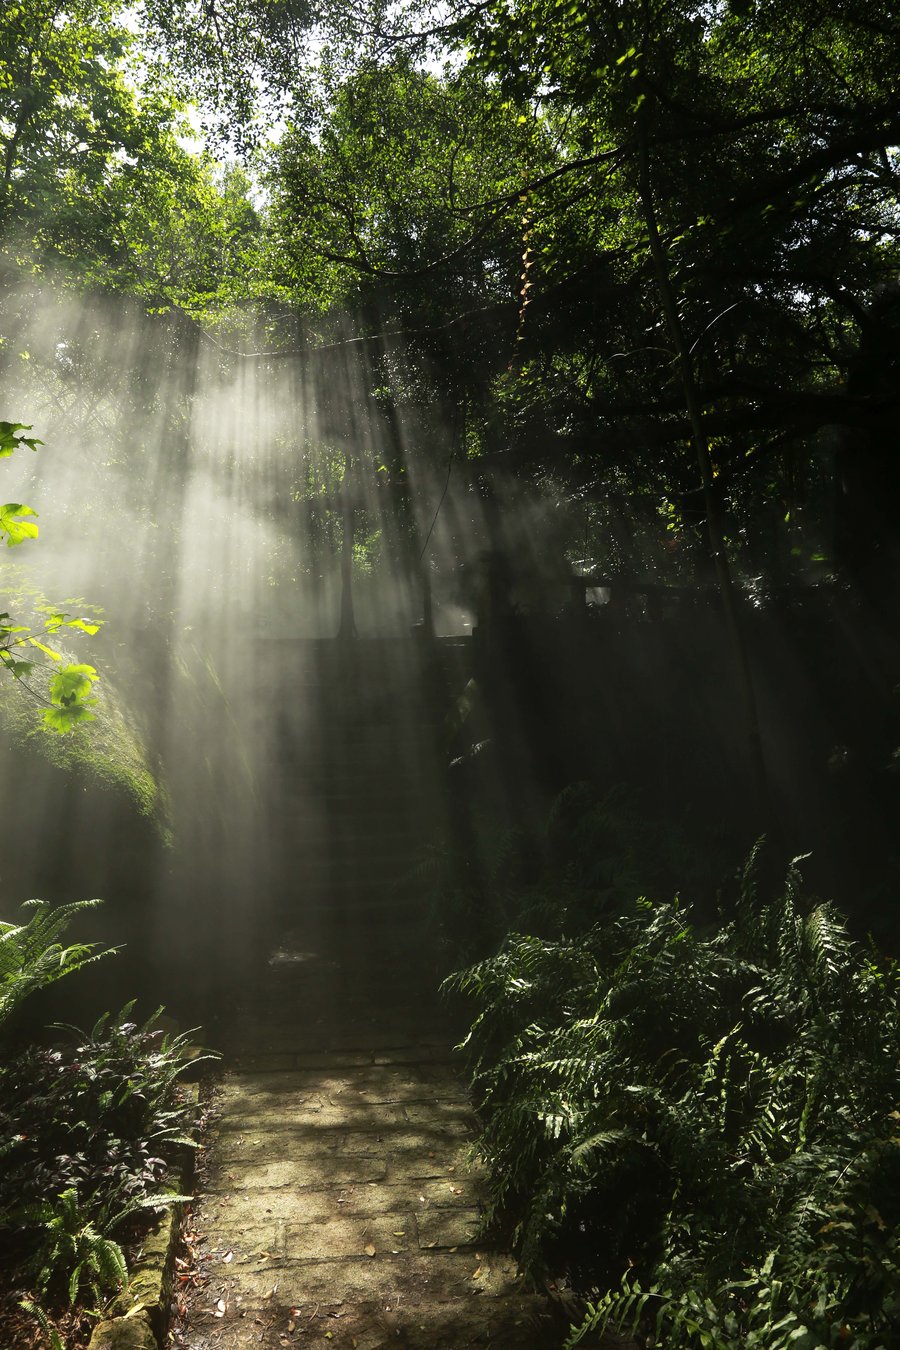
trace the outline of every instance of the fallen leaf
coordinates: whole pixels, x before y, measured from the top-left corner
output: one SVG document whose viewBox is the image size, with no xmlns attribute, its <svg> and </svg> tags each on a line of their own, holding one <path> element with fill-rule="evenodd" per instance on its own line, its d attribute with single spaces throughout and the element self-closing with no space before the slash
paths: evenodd
<svg viewBox="0 0 900 1350">
<path fill-rule="evenodd" d="M 219 1299 L 215 1305 L 214 1316 L 221 1318 L 225 1314 L 227 1306 L 224 1299 Z"/>
<path fill-rule="evenodd" d="M 233 1259 L 234 1255 L 233 1251 L 230 1250 L 221 1257 L 223 1263 L 230 1263 Z"/>
<path fill-rule="evenodd" d="M 365 1254 L 370 1257 L 375 1257 L 376 1253 L 376 1249 L 374 1245 L 370 1243 L 366 1245 L 365 1249 Z"/>
<path fill-rule="evenodd" d="M 399 1237 L 405 1236 L 405 1230 L 392 1230 L 392 1235 Z"/>
</svg>

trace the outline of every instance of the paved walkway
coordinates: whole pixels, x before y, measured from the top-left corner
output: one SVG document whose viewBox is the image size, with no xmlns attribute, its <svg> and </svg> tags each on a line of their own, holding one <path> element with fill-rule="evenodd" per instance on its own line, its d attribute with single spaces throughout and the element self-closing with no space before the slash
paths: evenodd
<svg viewBox="0 0 900 1350">
<path fill-rule="evenodd" d="M 325 1346 L 371 1350 L 395 1346 L 455 1350 L 478 1346 L 549 1350 L 564 1339 L 544 1300 L 524 1290 L 511 1258 L 478 1240 L 480 1177 L 466 1159 L 473 1123 L 463 1083 L 451 1061 L 449 1032 L 431 1029 L 440 1016 L 410 972 L 409 959 L 389 968 L 370 945 L 365 962 L 316 961 L 314 954 L 282 948 L 272 956 L 264 1001 L 237 1023 L 205 1169 L 206 1183 L 194 1217 L 203 1283 L 192 1295 L 190 1318 L 182 1343 L 192 1350 L 246 1347 Z"/>
<path fill-rule="evenodd" d="M 190 1350 L 251 1346 L 414 1347 L 453 1350 L 485 1345 L 530 1350 L 558 1347 L 564 1337 L 548 1316 L 546 1301 L 522 1289 L 512 1260 L 478 1241 L 479 1178 L 465 1162 L 473 1125 L 463 1082 L 451 1066 L 450 1048 L 463 1028 L 451 1025 L 436 993 L 440 978 L 436 930 L 420 887 L 401 881 L 422 858 L 422 845 L 449 832 L 441 724 L 447 693 L 436 700 L 435 680 L 461 690 L 469 669 L 453 672 L 450 649 L 399 641 L 299 644 L 289 670 L 282 657 L 260 671 L 288 671 L 282 683 L 257 692 L 261 744 L 272 737 L 272 708 L 279 710 L 257 851 L 263 863 L 259 896 L 242 898 L 249 939 L 267 925 L 272 939 L 241 977 L 222 986 L 241 990 L 242 1006 L 226 1027 L 206 1029 L 209 1042 L 226 1053 L 220 1112 L 206 1165 L 206 1185 L 194 1218 L 201 1285 L 191 1294 L 190 1318 L 181 1343 Z"/>
</svg>

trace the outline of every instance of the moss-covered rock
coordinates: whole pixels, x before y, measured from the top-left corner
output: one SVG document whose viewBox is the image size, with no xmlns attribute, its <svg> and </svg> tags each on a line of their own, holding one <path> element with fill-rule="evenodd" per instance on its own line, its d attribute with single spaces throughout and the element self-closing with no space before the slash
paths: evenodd
<svg viewBox="0 0 900 1350">
<path fill-rule="evenodd" d="M 28 678 L 28 689 L 12 678 L 0 679 L 0 726 L 9 742 L 17 748 L 34 753 L 61 770 L 125 796 L 138 815 L 154 822 L 161 833 L 166 834 L 169 828 L 166 796 L 151 762 L 137 718 L 111 676 L 104 668 L 91 694 L 96 700 L 95 719 L 62 736 L 45 728 L 42 717 L 48 672 L 53 673 L 53 663 L 48 659 L 46 672 L 37 667 Z M 38 631 L 40 624 L 40 606 L 46 601 L 21 566 L 2 563 L 0 571 L 5 603 L 18 619 Z M 67 648 L 59 633 L 52 642 L 64 661 L 76 662 L 84 659 L 86 652 Z M 62 604 L 77 613 L 84 602 L 67 601 Z M 102 665 L 102 654 L 92 650 L 90 657 Z"/>
<path fill-rule="evenodd" d="M 158 1343 L 147 1311 L 141 1311 L 131 1316 L 108 1319 L 98 1324 L 93 1333 L 89 1345 L 89 1350 L 158 1350 Z"/>
</svg>

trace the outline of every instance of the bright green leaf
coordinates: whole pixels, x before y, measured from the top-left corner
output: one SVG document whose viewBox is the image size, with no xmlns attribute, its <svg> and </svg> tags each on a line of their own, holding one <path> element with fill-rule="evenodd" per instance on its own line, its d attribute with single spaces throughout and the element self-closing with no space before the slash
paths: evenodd
<svg viewBox="0 0 900 1350">
<path fill-rule="evenodd" d="M 28 675 L 35 667 L 35 663 L 27 661 L 14 660 L 4 656 L 3 660 L 3 664 L 14 678 L 20 679 Z"/>
<path fill-rule="evenodd" d="M 44 710 L 43 719 L 45 726 L 60 733 L 64 733 L 74 729 L 81 724 L 95 719 L 94 714 L 90 712 L 84 703 L 76 703 L 65 707 L 54 707 Z"/>
<path fill-rule="evenodd" d="M 0 458 L 7 457 L 13 454 L 22 444 L 34 450 L 44 442 L 36 438 L 25 437 L 18 434 L 19 432 L 31 430 L 31 425 L 0 421 Z"/>
<path fill-rule="evenodd" d="M 35 516 L 36 514 L 30 507 L 17 503 L 8 503 L 0 506 L 0 535 L 7 534 L 7 546 L 12 547 L 22 543 L 28 539 L 38 537 L 38 527 L 32 523 L 21 519 L 22 516 Z"/>
<path fill-rule="evenodd" d="M 55 651 L 47 646 L 35 637 L 29 637 L 24 640 L 41 651 L 55 661 L 59 661 L 63 658 L 60 653 Z"/>
<path fill-rule="evenodd" d="M 69 664 L 58 671 L 53 677 L 50 683 L 50 696 L 53 703 L 67 708 L 82 702 L 90 692 L 93 683 L 98 676 L 94 667 L 84 664 Z"/>
</svg>

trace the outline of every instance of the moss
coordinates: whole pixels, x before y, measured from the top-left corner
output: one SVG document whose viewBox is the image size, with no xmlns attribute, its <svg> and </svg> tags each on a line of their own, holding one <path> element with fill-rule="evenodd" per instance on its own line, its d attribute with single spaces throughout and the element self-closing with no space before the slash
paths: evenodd
<svg viewBox="0 0 900 1350">
<path fill-rule="evenodd" d="M 163 785 L 151 766 L 147 748 L 137 721 L 112 677 L 99 665 L 100 677 L 94 689 L 96 719 L 62 735 L 43 726 L 42 703 L 11 678 L 0 678 L 0 727 L 16 746 L 34 751 L 64 772 L 86 776 L 109 791 L 124 793 L 140 815 L 152 822 L 165 842 L 171 842 L 169 802 Z M 29 583 L 24 568 L 0 564 L 5 604 L 18 620 L 36 627 L 36 607 L 44 602 L 44 596 Z M 37 668 L 28 683 L 40 697 L 46 697 L 47 675 Z M 83 660 L 86 653 L 65 647 L 54 635 L 54 648 L 67 661 Z M 68 601 L 68 607 L 78 604 L 78 612 L 87 608 L 82 602 Z M 92 662 L 103 661 L 93 650 L 89 655 Z"/>
<path fill-rule="evenodd" d="M 95 1329 L 90 1342 L 90 1350 L 158 1350 L 158 1342 L 154 1334 L 149 1316 L 142 1312 L 133 1317 L 109 1319 L 99 1324 Z"/>
</svg>

